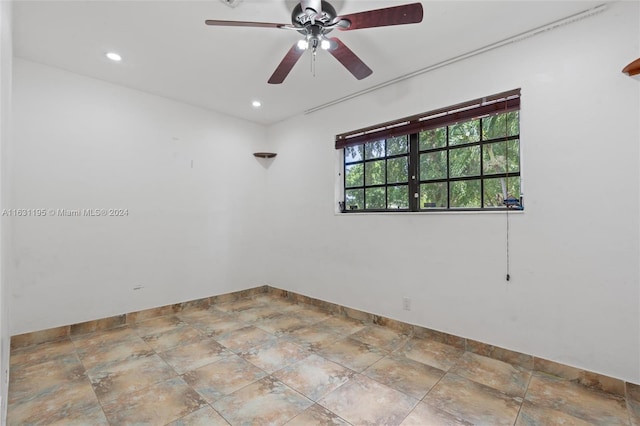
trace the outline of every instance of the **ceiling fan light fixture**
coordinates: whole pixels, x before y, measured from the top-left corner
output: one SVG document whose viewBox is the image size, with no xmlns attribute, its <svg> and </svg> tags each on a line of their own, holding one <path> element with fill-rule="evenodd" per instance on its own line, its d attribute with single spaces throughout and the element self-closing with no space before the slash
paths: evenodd
<svg viewBox="0 0 640 426">
<path fill-rule="evenodd" d="M 330 40 L 326 39 L 323 39 L 322 38 L 320 46 L 322 48 L 320 49 L 327 50 L 331 48 L 331 44 Z"/>
<path fill-rule="evenodd" d="M 113 61 L 118 62 L 122 60 L 122 57 L 118 54 L 114 52 L 109 52 L 104 55 L 107 57 L 107 58 Z"/>
<path fill-rule="evenodd" d="M 305 50 L 307 49 L 309 44 L 307 40 L 299 40 L 297 43 L 297 47 L 301 50 Z"/>
</svg>

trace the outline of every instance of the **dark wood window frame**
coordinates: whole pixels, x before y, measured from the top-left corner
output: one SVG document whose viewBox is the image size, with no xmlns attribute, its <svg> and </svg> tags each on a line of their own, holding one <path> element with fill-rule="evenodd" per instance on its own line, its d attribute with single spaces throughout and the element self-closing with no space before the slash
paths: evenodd
<svg viewBox="0 0 640 426">
<path fill-rule="evenodd" d="M 506 206 L 486 204 L 485 195 L 485 180 L 500 178 L 504 190 L 506 177 L 507 193 L 510 186 L 509 178 L 517 178 L 517 186 L 520 187 L 519 126 L 517 134 L 510 134 L 507 130 L 503 136 L 484 139 L 482 119 L 520 110 L 520 88 L 451 106 L 372 126 L 337 135 L 335 141 L 335 149 L 344 149 L 342 172 L 344 197 L 340 207 L 343 212 L 394 212 L 467 211 L 506 210 Z M 366 184 L 364 172 L 367 163 L 384 160 L 384 169 L 386 174 L 388 160 L 406 156 L 408 161 L 408 182 Z M 365 158 L 363 147 L 362 158 L 354 161 L 348 161 L 345 148 L 371 144 L 398 137 L 407 137 L 408 153 L 379 156 L 375 158 Z M 460 153 L 461 149 L 477 147 L 480 164 L 478 173 L 467 176 L 450 176 L 451 164 L 449 158 L 452 152 Z M 480 194 L 480 205 L 475 207 L 451 206 L 451 185 L 462 181 L 478 181 Z M 433 154 L 446 152 L 446 177 L 421 179 L 420 172 L 420 155 L 425 154 Z M 448 127 L 460 123 L 467 122 L 478 119 L 479 133 L 478 140 L 451 145 Z M 504 156 L 504 172 L 487 172 L 483 164 L 485 147 L 504 142 L 506 152 Z M 446 206 L 427 203 L 421 206 L 420 194 L 421 185 L 438 184 L 446 185 Z M 446 128 L 446 141 L 444 146 L 420 149 L 419 133 L 440 128 Z M 390 187 L 398 187 L 403 185 L 408 187 L 408 204 L 401 207 L 389 208 L 388 192 Z M 367 208 L 365 194 L 367 189 L 378 188 L 385 188 L 385 208 Z M 347 167 L 362 164 L 363 173 L 361 186 L 347 186 L 346 176 Z M 346 190 L 362 190 L 364 205 L 352 210 L 346 202 Z M 516 144 L 518 151 L 517 170 L 510 171 L 509 143 Z M 522 209 L 521 200 L 518 193 L 519 208 Z"/>
</svg>

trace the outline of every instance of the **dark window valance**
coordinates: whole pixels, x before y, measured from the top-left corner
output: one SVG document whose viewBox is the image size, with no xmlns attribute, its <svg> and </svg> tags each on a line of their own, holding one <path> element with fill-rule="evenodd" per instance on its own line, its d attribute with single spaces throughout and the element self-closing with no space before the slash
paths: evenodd
<svg viewBox="0 0 640 426">
<path fill-rule="evenodd" d="M 439 109 L 364 128 L 336 135 L 335 148 L 339 149 L 360 144 L 418 132 L 448 125 L 455 123 L 493 114 L 520 110 L 520 89 L 512 90 Z"/>
</svg>

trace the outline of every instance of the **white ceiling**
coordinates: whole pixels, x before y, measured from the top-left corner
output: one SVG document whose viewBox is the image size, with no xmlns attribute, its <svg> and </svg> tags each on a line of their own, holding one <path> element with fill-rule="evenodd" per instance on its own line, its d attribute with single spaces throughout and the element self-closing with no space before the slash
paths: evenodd
<svg viewBox="0 0 640 426">
<path fill-rule="evenodd" d="M 269 124 L 297 115 L 307 110 L 540 26 L 591 8 L 603 1 L 423 1 L 424 21 L 418 24 L 333 33 L 355 52 L 375 72 L 369 77 L 359 82 L 327 52 L 318 51 L 315 76 L 311 72 L 310 54 L 306 52 L 282 85 L 268 85 L 267 80 L 290 47 L 301 37 L 297 32 L 277 29 L 205 26 L 205 19 L 256 21 L 288 23 L 295 0 L 245 0 L 232 9 L 218 0 L 196 1 L 19 1 L 14 4 L 14 54 L 19 57 L 93 77 L 260 123 Z M 413 1 L 369 0 L 331 0 L 339 15 L 408 3 Z M 119 63 L 112 62 L 103 55 L 109 51 L 119 52 L 124 59 Z M 253 99 L 259 99 L 263 105 L 259 110 L 250 106 Z"/>
</svg>

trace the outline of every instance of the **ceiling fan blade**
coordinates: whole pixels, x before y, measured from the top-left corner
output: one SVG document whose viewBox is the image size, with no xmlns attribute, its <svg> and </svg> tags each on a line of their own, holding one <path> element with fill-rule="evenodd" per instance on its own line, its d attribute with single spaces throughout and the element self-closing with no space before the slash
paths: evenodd
<svg viewBox="0 0 640 426">
<path fill-rule="evenodd" d="M 423 9 L 421 3 L 414 3 L 405 5 L 366 11 L 337 17 L 341 21 L 337 28 L 341 30 L 353 30 L 367 28 L 406 24 L 418 23 L 422 21 L 423 17 Z M 342 23 L 347 20 L 350 24 L 346 25 Z"/>
<path fill-rule="evenodd" d="M 285 79 L 299 59 L 305 51 L 304 49 L 300 49 L 296 42 L 287 53 L 278 66 L 268 81 L 269 84 L 281 84 Z"/>
<path fill-rule="evenodd" d="M 263 22 L 232 21 L 220 20 L 206 20 L 205 23 L 206 25 L 217 26 L 245 27 L 275 28 L 288 29 L 292 29 L 293 26 L 289 24 L 269 23 Z"/>
<path fill-rule="evenodd" d="M 332 46 L 328 51 L 348 70 L 353 74 L 356 79 L 360 80 L 365 78 L 372 74 L 373 71 L 352 51 L 341 41 L 337 38 L 330 38 Z"/>
</svg>

